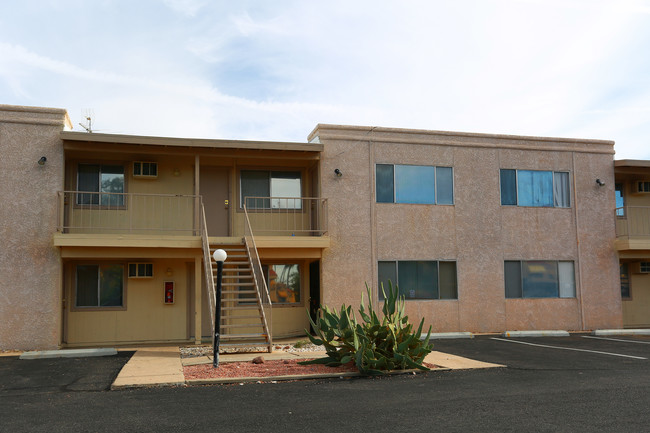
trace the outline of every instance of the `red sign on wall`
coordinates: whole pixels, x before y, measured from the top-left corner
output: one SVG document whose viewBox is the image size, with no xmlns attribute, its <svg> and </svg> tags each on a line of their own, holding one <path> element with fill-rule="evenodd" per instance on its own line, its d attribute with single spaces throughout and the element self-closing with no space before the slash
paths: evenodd
<svg viewBox="0 0 650 433">
<path fill-rule="evenodd" d="M 164 284 L 164 303 L 167 304 L 174 304 L 174 282 L 172 281 L 165 281 Z"/>
</svg>

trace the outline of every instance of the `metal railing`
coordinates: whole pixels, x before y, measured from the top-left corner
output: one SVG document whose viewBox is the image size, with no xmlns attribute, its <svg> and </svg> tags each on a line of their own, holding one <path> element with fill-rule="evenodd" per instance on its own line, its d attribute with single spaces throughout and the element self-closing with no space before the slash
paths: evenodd
<svg viewBox="0 0 650 433">
<path fill-rule="evenodd" d="M 258 293 L 258 297 L 260 304 L 260 309 L 268 337 L 269 351 L 271 350 L 272 340 L 272 303 L 261 265 L 259 256 L 246 207 L 244 207 L 245 224 L 244 233 L 244 239 L 252 270 L 255 286 Z"/>
<path fill-rule="evenodd" d="M 90 233 L 147 234 L 154 233 L 161 234 L 199 236 L 200 225 L 197 213 L 199 208 L 200 196 L 192 195 L 87 192 L 75 191 L 58 191 L 58 231 L 65 233 Z"/>
<path fill-rule="evenodd" d="M 650 207 L 636 206 L 624 206 L 616 209 L 616 233 L 617 237 L 623 237 L 627 238 L 636 237 L 650 237 Z"/>
<path fill-rule="evenodd" d="M 246 218 L 256 235 L 315 236 L 321 236 L 327 233 L 327 199 L 323 198 L 301 197 L 245 197 L 244 211 L 247 215 Z"/>
<path fill-rule="evenodd" d="M 201 231 L 200 229 L 202 243 L 204 276 L 206 287 L 208 293 L 210 317 L 211 317 L 211 324 L 214 324 L 216 312 L 216 297 L 213 273 L 212 272 L 212 259 L 210 252 L 207 225 L 203 203 L 200 203 L 201 225 Z M 200 329 L 195 331 L 200 338 L 201 331 Z M 214 332 L 212 332 L 212 342 L 214 345 Z"/>
</svg>

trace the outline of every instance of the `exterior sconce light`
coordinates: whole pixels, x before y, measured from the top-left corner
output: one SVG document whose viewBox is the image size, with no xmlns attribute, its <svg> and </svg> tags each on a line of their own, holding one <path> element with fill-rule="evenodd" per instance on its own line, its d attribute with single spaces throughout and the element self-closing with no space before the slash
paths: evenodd
<svg viewBox="0 0 650 433">
<path fill-rule="evenodd" d="M 173 173 L 173 175 L 177 177 L 180 176 L 180 169 L 178 168 L 174 168 Z"/>
<path fill-rule="evenodd" d="M 596 179 L 596 184 L 601 187 L 605 186 L 605 182 L 601 181 L 600 179 Z"/>
<path fill-rule="evenodd" d="M 343 174 L 341 170 L 337 168 L 334 171 L 337 177 L 341 178 Z"/>
<path fill-rule="evenodd" d="M 214 334 L 213 347 L 213 368 L 218 368 L 219 364 L 220 327 L 221 315 L 221 302 L 223 264 L 227 257 L 227 253 L 222 249 L 218 249 L 214 251 L 212 258 L 217 262 L 216 291 Z"/>
<path fill-rule="evenodd" d="M 42 166 L 46 164 L 47 158 L 44 156 L 42 156 L 38 161 L 38 165 Z"/>
<path fill-rule="evenodd" d="M 173 272 L 172 268 L 168 267 L 166 270 L 166 275 L 169 277 L 173 276 Z"/>
</svg>

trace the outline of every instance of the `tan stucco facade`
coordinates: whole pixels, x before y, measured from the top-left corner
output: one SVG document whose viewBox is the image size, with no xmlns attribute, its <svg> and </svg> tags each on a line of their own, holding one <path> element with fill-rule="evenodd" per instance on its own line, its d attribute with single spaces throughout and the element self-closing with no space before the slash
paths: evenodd
<svg viewBox="0 0 650 433">
<path fill-rule="evenodd" d="M 65 110 L 33 107 L 22 107 L 2 105 L 0 109 L 0 194 L 2 201 L 0 208 L 0 237 L 2 244 L 0 251 L 0 290 L 3 300 L 0 304 L 0 349 L 56 348 L 59 343 L 61 327 L 61 261 L 58 248 L 53 245 L 52 236 L 56 229 L 56 192 L 63 188 L 64 159 L 59 132 L 72 126 Z M 44 165 L 37 164 L 41 157 L 47 157 Z"/>
<path fill-rule="evenodd" d="M 416 321 L 422 318 L 437 332 L 454 331 L 490 332 L 527 329 L 562 329 L 575 330 L 618 327 L 622 325 L 614 226 L 613 141 L 573 140 L 324 125 L 319 125 L 308 138 L 324 145 L 322 164 L 322 194 L 329 199 L 331 248 L 325 251 L 323 259 L 323 300 L 328 305 L 358 304 L 366 283 L 377 288 L 377 261 L 424 260 L 451 260 L 457 264 L 458 300 L 407 300 L 407 310 Z M 377 203 L 375 199 L 375 164 L 397 164 L 453 167 L 454 205 Z M 571 298 L 537 299 L 505 299 L 503 262 L 507 260 L 546 260 L 571 261 L 575 264 L 576 296 Z M 571 206 L 567 208 L 501 206 L 499 169 L 569 171 L 571 180 Z M 342 178 L 334 175 L 336 167 L 343 172 Z M 603 188 L 596 184 L 597 177 L 606 183 Z"/>
</svg>

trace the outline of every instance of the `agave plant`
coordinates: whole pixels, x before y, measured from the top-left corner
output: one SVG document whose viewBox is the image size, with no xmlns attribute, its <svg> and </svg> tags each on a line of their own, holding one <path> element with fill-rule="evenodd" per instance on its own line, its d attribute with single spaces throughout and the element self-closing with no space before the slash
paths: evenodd
<svg viewBox="0 0 650 433">
<path fill-rule="evenodd" d="M 309 318 L 315 337 L 306 331 L 308 337 L 313 344 L 325 346 L 326 357 L 303 362 L 299 364 L 324 364 L 330 366 L 337 366 L 353 361 L 360 372 L 367 375 L 378 375 L 390 370 L 415 368 L 423 370 L 430 370 L 421 363 L 433 347 L 429 342 L 431 330 L 430 326 L 425 338 L 421 339 L 424 320 L 423 318 L 415 332 L 405 313 L 405 298 L 399 295 L 398 288 L 389 282 L 388 295 L 381 286 L 384 297 L 382 309 L 383 317 L 380 319 L 373 307 L 370 289 L 366 283 L 366 291 L 368 295 L 368 308 L 365 307 L 363 293 L 359 310 L 361 321 L 358 322 L 351 306 L 342 305 L 339 312 L 324 306 L 320 306 L 320 313 L 316 322 Z"/>
</svg>

